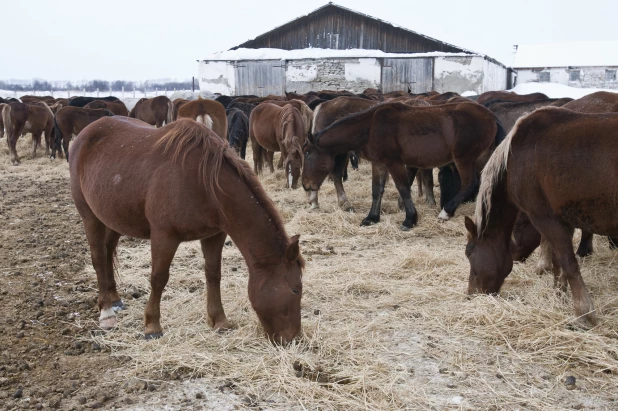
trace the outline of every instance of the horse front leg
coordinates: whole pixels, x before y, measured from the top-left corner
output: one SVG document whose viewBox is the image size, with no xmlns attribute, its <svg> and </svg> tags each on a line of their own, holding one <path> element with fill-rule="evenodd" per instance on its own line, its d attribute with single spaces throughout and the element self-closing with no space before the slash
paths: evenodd
<svg viewBox="0 0 618 411">
<path fill-rule="evenodd" d="M 32 134 L 32 148 L 31 159 L 35 159 L 36 157 L 36 152 L 41 143 L 42 132 L 35 132 L 33 133 Z"/>
<path fill-rule="evenodd" d="M 440 220 L 445 221 L 451 218 L 454 214 L 459 205 L 463 202 L 471 200 L 475 196 L 478 191 L 479 185 L 479 180 L 475 170 L 475 161 L 465 162 L 455 160 L 455 164 L 461 177 L 462 184 L 461 188 L 454 198 L 447 202 L 444 206 L 438 217 Z"/>
<path fill-rule="evenodd" d="M 231 324 L 227 320 L 221 300 L 220 284 L 221 278 L 221 266 L 222 252 L 227 234 L 223 232 L 206 239 L 200 240 L 202 250 L 205 260 L 206 289 L 207 305 L 207 314 L 209 326 L 216 330 L 223 330 L 232 328 Z"/>
<path fill-rule="evenodd" d="M 568 283 L 571 289 L 575 311 L 578 321 L 583 327 L 589 328 L 597 324 L 597 320 L 596 313 L 593 302 L 581 275 L 578 263 L 574 253 L 572 243 L 573 229 L 562 224 L 556 218 L 538 217 L 534 217 L 530 216 L 532 223 L 538 228 L 542 235 L 551 245 L 557 261 L 562 269 L 564 278 Z"/>
<path fill-rule="evenodd" d="M 344 174 L 347 168 L 348 162 L 348 153 L 344 154 L 335 156 L 334 167 L 331 176 L 333 180 L 336 190 L 338 203 L 339 207 L 345 211 L 354 211 L 354 209 L 349 202 L 343 186 Z"/>
<path fill-rule="evenodd" d="M 160 303 L 163 291 L 169 279 L 169 270 L 173 258 L 180 242 L 169 233 L 157 232 L 151 233 L 151 257 L 152 261 L 151 282 L 151 293 L 145 309 L 145 328 L 144 335 L 146 339 L 159 338 L 164 334 L 160 323 Z"/>
<path fill-rule="evenodd" d="M 418 169 L 409 167 L 407 168 L 402 164 L 388 166 L 388 170 L 391 175 L 402 200 L 405 209 L 406 217 L 400 228 L 404 231 L 407 231 L 417 224 L 418 220 L 418 216 L 415 207 L 411 198 L 411 183 L 413 180 Z"/>
<path fill-rule="evenodd" d="M 380 222 L 381 203 L 385 185 L 388 178 L 388 171 L 385 166 L 376 163 L 372 163 L 372 205 L 368 216 L 361 222 L 361 226 L 368 226 Z"/>
</svg>

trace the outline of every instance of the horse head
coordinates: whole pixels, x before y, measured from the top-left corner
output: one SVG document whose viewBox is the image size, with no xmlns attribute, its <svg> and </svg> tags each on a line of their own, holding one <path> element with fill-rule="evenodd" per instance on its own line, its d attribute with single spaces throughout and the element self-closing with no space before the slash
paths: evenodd
<svg viewBox="0 0 618 411">
<path fill-rule="evenodd" d="M 300 306 L 302 295 L 302 273 L 305 263 L 299 248 L 299 234 L 290 239 L 281 259 L 275 267 L 269 266 L 268 273 L 260 273 L 260 269 L 249 277 L 249 299 L 264 329 L 266 336 L 274 342 L 285 344 L 290 342 L 299 334 L 301 327 L 301 311 Z"/>
<path fill-rule="evenodd" d="M 468 294 L 482 293 L 491 294 L 497 294 L 506 278 L 512 269 L 513 263 L 513 259 L 510 250 L 510 235 L 506 240 L 499 236 L 485 235 L 478 236 L 478 230 L 480 229 L 469 217 L 465 217 L 465 226 L 468 232 L 467 238 L 468 240 L 465 252 L 470 264 L 470 269 L 468 289 Z"/>
<path fill-rule="evenodd" d="M 301 171 L 303 164 L 303 153 L 300 147 L 292 146 L 294 147 L 289 148 L 287 155 L 284 161 L 284 168 L 287 178 L 288 188 L 297 189 L 298 181 L 301 175 Z"/>
<path fill-rule="evenodd" d="M 318 191 L 321 185 L 328 175 L 334 168 L 334 158 L 330 154 L 311 143 L 307 143 L 304 148 L 304 161 L 302 173 L 302 185 L 305 191 Z"/>
</svg>

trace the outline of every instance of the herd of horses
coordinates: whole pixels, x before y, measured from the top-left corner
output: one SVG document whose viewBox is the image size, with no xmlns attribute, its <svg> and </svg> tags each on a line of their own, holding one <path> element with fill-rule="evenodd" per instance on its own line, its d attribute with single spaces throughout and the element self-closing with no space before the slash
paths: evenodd
<svg viewBox="0 0 618 411">
<path fill-rule="evenodd" d="M 618 161 L 618 93 L 598 92 L 579 99 L 552 99 L 541 93 L 523 95 L 499 90 L 467 98 L 451 92 L 415 94 L 368 89 L 361 93 L 328 90 L 279 96 L 219 96 L 215 99 L 173 100 L 163 96 L 139 100 L 130 112 L 116 97 L 100 99 L 77 97 L 70 100 L 25 96 L 18 100 L 0 100 L 0 110 L 13 164 L 19 163 L 15 144 L 21 134 L 32 133 L 33 157 L 44 132 L 47 154 L 54 158 L 57 150 L 69 160 L 71 191 L 86 232 L 99 285 L 100 327 L 116 327 L 116 311 L 123 308 L 114 280 L 114 254 L 121 235 L 151 240 L 152 255 L 151 294 L 145 310 L 145 334 L 148 339 L 162 335 L 159 306 L 173 256 L 181 242 L 200 239 L 205 260 L 208 324 L 215 329 L 230 328 L 220 297 L 221 257 L 226 235 L 230 236 L 247 262 L 249 274 L 249 298 L 269 339 L 288 343 L 300 333 L 300 307 L 304 262 L 299 247 L 299 236 L 288 237 L 278 211 L 258 181 L 265 162 L 274 173 L 274 152 L 281 152 L 277 166 L 284 171 L 286 188 L 295 189 L 302 184 L 311 208 L 319 208 L 318 191 L 329 175 L 335 185 L 339 208 L 354 210 L 343 189 L 349 166 L 357 169 L 360 158 L 372 164 L 372 205 L 361 225 L 379 224 L 383 191 L 389 175 L 393 178 L 405 216 L 400 229 L 411 230 L 419 221 L 410 188 L 415 178 L 427 204 L 435 206 L 433 169 L 438 168 L 440 220 L 451 219 L 460 204 L 477 199 L 474 218 L 465 217 L 468 240 L 465 252 L 470 264 L 468 293 L 498 293 L 515 261 L 524 261 L 540 246 L 539 271 L 553 271 L 556 286 L 565 292 L 570 285 L 579 325 L 587 328 L 597 323 L 594 305 L 581 276 L 571 241 L 575 227 L 583 231 L 577 255 L 592 254 L 592 234 L 608 235 L 611 247 L 618 245 L 618 185 L 615 181 Z M 244 160 L 248 142 L 252 143 L 253 171 Z"/>
</svg>

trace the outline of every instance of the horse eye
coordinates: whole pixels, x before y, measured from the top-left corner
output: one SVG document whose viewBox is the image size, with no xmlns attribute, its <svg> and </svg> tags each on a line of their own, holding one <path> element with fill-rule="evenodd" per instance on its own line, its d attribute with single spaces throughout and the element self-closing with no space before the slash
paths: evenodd
<svg viewBox="0 0 618 411">
<path fill-rule="evenodd" d="M 295 294 L 298 294 L 299 292 L 296 288 L 292 288 L 292 292 Z"/>
<path fill-rule="evenodd" d="M 305 152 L 304 157 L 305 155 L 305 159 L 308 159 L 310 157 L 310 153 L 309 152 Z"/>
</svg>

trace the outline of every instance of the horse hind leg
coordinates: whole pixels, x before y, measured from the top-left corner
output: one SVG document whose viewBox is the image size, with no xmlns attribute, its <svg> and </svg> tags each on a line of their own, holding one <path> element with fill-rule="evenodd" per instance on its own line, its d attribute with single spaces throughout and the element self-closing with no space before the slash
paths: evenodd
<svg viewBox="0 0 618 411">
<path fill-rule="evenodd" d="M 167 233 L 152 232 L 151 235 L 151 257 L 152 261 L 151 282 L 151 293 L 145 309 L 145 327 L 144 334 L 146 339 L 159 338 L 164 334 L 160 323 L 160 303 L 163 291 L 169 279 L 169 270 L 174 256 L 180 242 L 171 235 Z"/>
<path fill-rule="evenodd" d="M 343 178 L 344 172 L 347 168 L 348 162 L 348 153 L 336 156 L 335 159 L 335 164 L 331 176 L 333 180 L 335 187 L 337 195 L 338 203 L 339 207 L 345 211 L 354 211 L 354 209 L 349 202 L 343 186 Z M 316 205 L 317 203 L 317 191 L 316 193 Z"/>
<path fill-rule="evenodd" d="M 589 232 L 582 230 L 580 243 L 577 250 L 576 254 L 581 257 L 585 257 L 591 255 L 593 252 L 593 234 Z"/>
<path fill-rule="evenodd" d="M 36 157 L 36 152 L 41 143 L 41 140 L 42 132 L 36 132 L 32 133 L 32 148 L 31 159 L 35 159 Z"/>
<path fill-rule="evenodd" d="M 221 269 L 222 251 L 226 237 L 226 233 L 220 233 L 210 238 L 204 239 L 200 241 L 202 250 L 205 260 L 206 290 L 207 310 L 208 323 L 214 330 L 225 330 L 233 327 L 227 320 L 221 300 L 220 284 L 221 278 Z"/>
<path fill-rule="evenodd" d="M 117 291 L 117 287 L 115 279 L 115 263 L 116 249 L 121 235 L 118 233 L 108 228 L 106 231 L 105 241 L 106 253 L 106 269 L 105 273 L 107 278 L 108 290 L 112 303 L 112 307 L 115 312 L 125 309 L 125 307 Z"/>
<path fill-rule="evenodd" d="M 414 168 L 407 168 L 403 165 L 397 165 L 388 167 L 390 173 L 396 186 L 404 205 L 406 217 L 400 228 L 404 231 L 408 231 L 418 223 L 418 215 L 417 213 L 411 197 L 411 183 L 413 180 L 418 169 Z"/>
<path fill-rule="evenodd" d="M 436 205 L 436 203 L 433 190 L 434 186 L 433 177 L 433 169 L 420 169 L 419 173 L 422 182 L 421 187 L 425 190 L 420 190 L 419 192 L 424 191 L 425 195 L 425 202 L 427 205 L 434 206 Z"/>
</svg>

